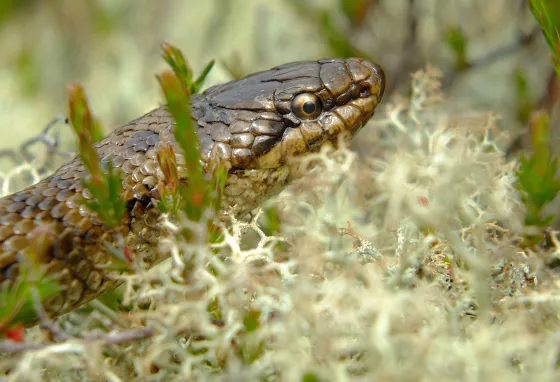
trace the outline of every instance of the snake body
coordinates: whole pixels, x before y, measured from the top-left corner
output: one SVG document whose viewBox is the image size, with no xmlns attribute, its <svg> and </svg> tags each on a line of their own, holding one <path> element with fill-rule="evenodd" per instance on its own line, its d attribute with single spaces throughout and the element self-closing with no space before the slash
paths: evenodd
<svg viewBox="0 0 560 382">
<path fill-rule="evenodd" d="M 244 215 L 281 190 L 290 180 L 289 159 L 315 151 L 327 142 L 336 143 L 339 133 L 345 133 L 347 138 L 354 136 L 373 114 L 382 96 L 384 88 L 384 74 L 379 66 L 362 58 L 293 62 L 213 87 L 191 98 L 191 114 L 196 124 L 203 164 L 207 169 L 213 159 L 220 158 L 225 161 L 228 171 L 223 204 L 237 216 Z M 25 259 L 34 236 L 41 227 L 48 226 L 51 234 L 45 253 L 39 260 L 47 269 L 47 275 L 55 277 L 62 291 L 44 303 L 45 311 L 53 317 L 66 313 L 115 287 L 117 283 L 105 266 L 113 261 L 103 242 L 115 243 L 117 231 L 107 229 L 96 215 L 84 206 L 83 200 L 93 199 L 91 193 L 81 182 L 88 174 L 78 155 L 39 183 L 0 199 L 0 286 L 9 285 L 17 279 L 21 262 Z M 102 162 L 120 169 L 123 176 L 122 197 L 126 204 L 125 216 L 118 229 L 132 255 L 149 266 L 159 261 L 157 247 L 160 230 L 158 223 L 160 213 L 154 202 L 158 199 L 157 184 L 166 180 L 156 160 L 157 150 L 165 144 L 174 145 L 174 120 L 165 107 L 160 107 L 112 132 L 94 146 Z M 178 156 L 179 172 L 184 173 L 180 152 Z"/>
</svg>

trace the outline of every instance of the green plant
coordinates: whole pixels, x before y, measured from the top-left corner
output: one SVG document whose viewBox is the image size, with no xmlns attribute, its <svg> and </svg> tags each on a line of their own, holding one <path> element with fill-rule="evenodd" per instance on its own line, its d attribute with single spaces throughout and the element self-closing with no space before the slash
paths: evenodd
<svg viewBox="0 0 560 382">
<path fill-rule="evenodd" d="M 166 100 L 168 109 L 173 116 L 176 124 L 174 131 L 175 139 L 184 157 L 188 187 L 181 183 L 178 174 L 176 155 L 172 147 L 164 147 L 158 154 L 157 159 L 166 177 L 167 183 L 162 199 L 161 208 L 165 211 L 170 212 L 176 216 L 178 210 L 182 210 L 188 219 L 199 222 L 207 208 L 211 208 L 216 214 L 220 207 L 221 191 L 225 183 L 225 172 L 220 162 L 212 163 L 211 176 L 209 180 L 201 164 L 197 136 L 190 112 L 190 96 L 198 92 L 203 85 L 204 81 L 214 64 L 214 59 L 205 67 L 200 76 L 194 80 L 192 70 L 181 52 L 176 48 L 168 44 L 163 44 L 163 57 L 172 69 L 161 74 L 157 77 Z"/>
<path fill-rule="evenodd" d="M 560 76 L 560 2 L 553 0 L 530 0 L 529 5 L 530 9 L 541 28 L 550 50 L 553 64 L 558 76 Z"/>
<path fill-rule="evenodd" d="M 560 191 L 560 180 L 557 176 L 558 166 L 558 158 L 553 156 L 550 149 L 550 126 L 548 113 L 542 113 L 534 114 L 529 124 L 532 148 L 532 153 L 529 157 L 522 156 L 520 159 L 520 164 L 516 172 L 518 179 L 517 187 L 521 194 L 522 199 L 527 209 L 525 220 L 525 225 L 541 228 L 545 228 L 551 223 L 555 216 L 554 214 L 546 214 L 544 211 L 545 207 L 557 196 Z M 537 242 L 542 235 L 537 236 L 529 235 L 527 244 L 533 244 Z"/>
<path fill-rule="evenodd" d="M 458 26 L 454 28 L 448 28 L 446 32 L 446 42 L 448 46 L 455 55 L 455 69 L 459 71 L 462 70 L 468 69 L 470 65 L 467 58 L 467 39 L 464 33 Z"/>
<path fill-rule="evenodd" d="M 523 120 L 528 120 L 531 143 L 531 152 L 529 156 L 522 156 L 516 173 L 518 180 L 517 187 L 527 210 L 525 218 L 525 225 L 542 229 L 547 228 L 555 218 L 555 214 L 546 214 L 545 209 L 556 197 L 560 191 L 560 181 L 557 176 L 558 166 L 558 159 L 552 152 L 550 146 L 550 118 L 548 112 L 540 111 L 531 113 L 531 106 L 527 101 L 526 91 L 527 84 L 522 74 L 518 72 L 516 78 L 519 108 L 518 109 L 519 117 Z M 557 2 L 546 0 L 529 0 L 529 7 L 542 30 L 550 50 L 553 65 L 558 76 L 560 76 L 560 7 Z M 530 233 L 525 236 L 525 245 L 531 246 L 540 243 L 543 239 L 543 235 Z"/>
<path fill-rule="evenodd" d="M 93 117 L 83 89 L 79 84 L 72 84 L 68 90 L 70 122 L 79 140 L 79 150 L 80 156 L 89 174 L 89 178 L 80 180 L 93 196 L 93 200 L 83 200 L 86 207 L 98 214 L 107 227 L 111 228 L 117 226 L 123 216 L 125 208 L 124 202 L 120 197 L 122 190 L 122 178 L 109 162 L 106 171 L 104 171 L 99 157 L 93 146 L 94 143 L 102 139 L 103 135 L 100 125 Z"/>
<path fill-rule="evenodd" d="M 38 312 L 40 301 L 55 295 L 61 290 L 56 281 L 46 275 L 47 266 L 40 262 L 40 258 L 45 255 L 48 247 L 54 238 L 54 233 L 51 231 L 49 226 L 35 228 L 33 238 L 24 258 L 19 263 L 19 272 L 18 276 L 11 284 L 7 283 L 0 287 L 0 337 L 7 333 L 9 329 L 35 321 L 40 316 Z"/>
</svg>

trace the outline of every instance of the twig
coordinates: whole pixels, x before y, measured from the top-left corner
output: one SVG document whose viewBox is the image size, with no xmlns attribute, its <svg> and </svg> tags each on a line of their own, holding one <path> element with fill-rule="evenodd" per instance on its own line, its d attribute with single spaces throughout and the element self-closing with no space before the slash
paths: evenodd
<svg viewBox="0 0 560 382">
<path fill-rule="evenodd" d="M 57 155 L 68 158 L 73 156 L 75 153 L 63 152 L 58 151 L 59 138 L 59 134 L 55 134 L 54 137 L 48 135 L 50 131 L 58 124 L 61 122 L 68 125 L 68 117 L 58 116 L 51 121 L 39 135 L 28 140 L 23 143 L 20 148 L 20 151 L 23 157 L 30 163 L 35 157 L 33 153 L 29 151 L 28 147 L 32 145 L 37 142 L 44 143 L 47 148 L 48 155 Z"/>
<path fill-rule="evenodd" d="M 442 88 L 449 88 L 459 75 L 469 70 L 483 66 L 486 66 L 507 56 L 514 53 L 519 49 L 532 43 L 540 32 L 540 28 L 537 25 L 530 33 L 519 36 L 515 42 L 498 48 L 489 52 L 481 57 L 474 59 L 469 62 L 464 70 L 459 70 L 453 69 L 446 71 L 445 75 L 442 81 Z"/>
<path fill-rule="evenodd" d="M 32 295 L 34 309 L 38 316 L 40 321 L 40 327 L 49 331 L 53 337 L 57 340 L 67 341 L 71 339 L 71 337 L 57 326 L 47 315 L 42 305 L 41 300 L 37 289 L 34 285 L 30 290 Z"/>
<path fill-rule="evenodd" d="M 350 221 L 347 221 L 347 228 L 340 228 L 338 233 L 342 236 L 348 235 L 358 240 L 359 245 L 357 249 L 357 254 L 367 255 L 374 258 L 378 258 L 381 257 L 381 253 L 376 249 L 370 241 L 363 236 L 357 233 L 352 227 Z"/>
<path fill-rule="evenodd" d="M 98 342 L 104 345 L 115 345 L 133 341 L 140 340 L 152 337 L 155 333 L 154 329 L 150 328 L 139 328 L 105 335 L 93 334 L 82 339 L 77 338 L 57 343 L 17 343 L 9 341 L 0 341 L 0 354 L 5 353 L 18 353 L 24 351 L 35 351 L 44 349 L 50 346 L 54 347 L 61 346 L 66 346 L 74 344 L 79 345 L 90 344 Z"/>
<path fill-rule="evenodd" d="M 61 122 L 68 124 L 68 119 L 63 116 L 57 116 L 47 124 L 47 126 L 37 135 L 23 142 L 18 149 L 10 149 L 0 150 L 0 158 L 7 158 L 13 161 L 14 164 L 19 165 L 22 158 L 27 163 L 31 163 L 37 158 L 36 151 L 30 148 L 37 143 L 41 143 L 46 147 L 47 155 L 43 163 L 40 163 L 36 171 L 40 174 L 47 171 L 50 159 L 52 157 L 56 155 L 65 158 L 72 158 L 75 154 L 71 152 L 59 151 L 59 134 L 57 133 L 52 136 L 48 134 Z"/>
<path fill-rule="evenodd" d="M 104 304 L 97 300 L 92 300 L 89 304 L 91 307 L 100 313 L 108 318 L 114 323 L 122 327 L 126 327 L 127 325 L 126 321 L 121 318 L 116 312 Z"/>
</svg>

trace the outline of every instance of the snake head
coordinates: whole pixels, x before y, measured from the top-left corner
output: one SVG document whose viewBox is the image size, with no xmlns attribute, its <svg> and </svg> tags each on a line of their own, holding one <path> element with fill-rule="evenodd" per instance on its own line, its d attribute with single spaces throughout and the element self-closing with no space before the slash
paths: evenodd
<svg viewBox="0 0 560 382">
<path fill-rule="evenodd" d="M 225 192 L 229 197 L 229 205 L 244 206 L 242 213 L 258 204 L 262 200 L 279 191 L 289 181 L 290 171 L 289 160 L 316 151 L 327 142 L 336 146 L 341 133 L 346 140 L 350 139 L 363 127 L 373 114 L 383 95 L 385 83 L 384 73 L 380 66 L 363 59 L 350 58 L 346 59 L 325 59 L 317 61 L 305 61 L 289 63 L 211 88 L 192 98 L 192 114 L 198 125 L 202 159 L 207 165 L 217 158 L 221 158 L 230 171 Z"/>
<path fill-rule="evenodd" d="M 361 129 L 373 114 L 383 95 L 385 79 L 382 67 L 363 59 L 351 58 L 347 59 L 328 59 L 288 63 L 266 71 L 256 73 L 235 81 L 209 88 L 205 93 L 193 99 L 193 114 L 200 127 L 201 146 L 204 159 L 217 155 L 230 162 L 233 169 L 266 168 L 276 168 L 285 164 L 290 158 L 317 150 L 327 141 L 335 143 L 341 133 L 349 140 Z"/>
</svg>

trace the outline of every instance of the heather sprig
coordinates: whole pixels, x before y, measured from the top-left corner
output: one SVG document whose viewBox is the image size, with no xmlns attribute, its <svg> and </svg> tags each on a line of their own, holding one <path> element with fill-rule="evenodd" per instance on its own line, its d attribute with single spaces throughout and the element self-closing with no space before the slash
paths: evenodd
<svg viewBox="0 0 560 382">
<path fill-rule="evenodd" d="M 75 83 L 68 88 L 70 122 L 79 140 L 79 150 L 81 159 L 89 173 L 89 177 L 81 180 L 84 185 L 92 194 L 92 200 L 84 200 L 85 205 L 99 216 L 108 228 L 116 227 L 124 216 L 125 204 L 121 198 L 122 188 L 122 181 L 120 175 L 110 161 L 105 172 L 98 155 L 93 146 L 95 142 L 99 141 L 103 136 L 99 123 L 93 117 L 82 86 Z"/>
<path fill-rule="evenodd" d="M 533 15 L 540 26 L 550 50 L 552 62 L 558 76 L 560 76 L 560 4 L 554 0 L 529 0 L 529 7 Z"/>
<path fill-rule="evenodd" d="M 529 156 L 521 156 L 519 166 L 516 172 L 518 179 L 517 187 L 520 193 L 527 210 L 525 221 L 526 226 L 533 226 L 542 229 L 547 227 L 555 218 L 554 214 L 545 213 L 545 208 L 554 200 L 560 191 L 560 180 L 557 175 L 558 165 L 558 158 L 553 155 L 550 148 L 550 123 L 548 114 L 544 112 L 534 114 L 529 124 L 531 141 L 531 152 Z M 535 236 L 531 241 L 536 240 Z"/>
<path fill-rule="evenodd" d="M 205 212 L 209 209 L 217 213 L 220 205 L 221 193 L 225 183 L 225 172 L 220 161 L 211 162 L 210 167 L 211 177 L 207 176 L 200 159 L 199 142 L 197 133 L 190 112 L 190 97 L 198 92 L 201 88 L 214 63 L 210 62 L 196 79 L 188 62 L 178 49 L 169 44 L 163 44 L 163 56 L 172 69 L 157 76 L 169 111 L 173 115 L 176 125 L 174 129 L 175 139 L 184 159 L 185 175 L 186 179 L 182 183 L 179 178 L 178 161 L 175 151 L 172 146 L 165 146 L 157 153 L 157 159 L 166 178 L 167 186 L 164 190 L 165 195 L 162 199 L 161 207 L 169 212 L 176 213 L 177 208 L 183 211 L 188 219 L 199 222 Z M 188 188 L 184 183 L 188 183 Z"/>
</svg>

